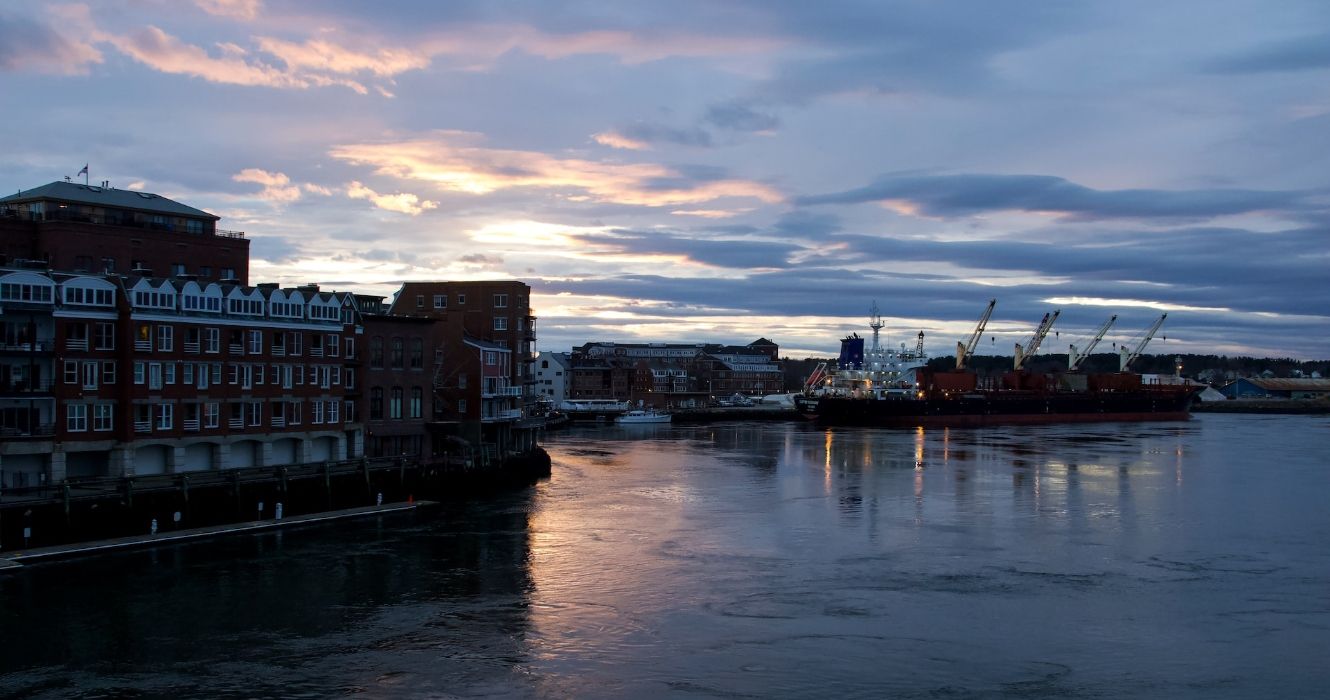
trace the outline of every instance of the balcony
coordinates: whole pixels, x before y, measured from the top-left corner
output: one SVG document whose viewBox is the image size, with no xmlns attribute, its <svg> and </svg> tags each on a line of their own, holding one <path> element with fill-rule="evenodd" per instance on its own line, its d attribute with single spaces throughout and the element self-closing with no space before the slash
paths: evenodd
<svg viewBox="0 0 1330 700">
<path fill-rule="evenodd" d="M 152 344 L 150 340 L 136 340 L 134 344 L 134 348 L 136 351 L 147 352 L 151 352 L 152 348 Z"/>
<path fill-rule="evenodd" d="M 137 433 L 150 433 L 152 429 L 152 420 L 140 421 L 134 421 L 134 431 Z"/>
<path fill-rule="evenodd" d="M 88 340 L 85 338 L 67 338 L 65 344 L 66 350 L 75 351 L 88 351 Z"/>
<path fill-rule="evenodd" d="M 510 409 L 508 410 L 494 411 L 481 417 L 483 422 L 492 422 L 512 420 L 516 420 L 522 418 L 522 409 Z"/>
<path fill-rule="evenodd" d="M 232 343 L 228 345 L 229 353 L 233 355 L 244 355 L 244 347 L 242 343 Z"/>
<path fill-rule="evenodd" d="M 200 428 L 200 421 L 197 419 L 185 419 L 182 423 L 184 432 L 198 432 Z"/>
<path fill-rule="evenodd" d="M 40 214 L 28 214 L 33 221 L 62 221 L 162 231 L 199 236 L 214 236 L 233 239 L 245 239 L 244 232 L 216 229 L 210 233 L 201 226 L 196 230 L 170 222 L 135 221 L 129 212 L 120 212 L 113 210 L 106 214 L 98 215 L 61 209 L 53 209 Z"/>
<path fill-rule="evenodd" d="M 200 354 L 200 343 L 196 341 L 193 342 L 187 341 L 183 343 L 184 352 L 188 354 Z"/>
<path fill-rule="evenodd" d="M 273 346 L 271 349 L 271 355 L 274 357 L 284 357 L 286 353 L 284 346 Z"/>
<path fill-rule="evenodd" d="M 21 352 L 25 353 L 36 352 L 51 352 L 55 346 L 53 340 L 39 340 L 34 343 L 33 342 L 11 343 L 0 342 L 0 352 Z"/>
<path fill-rule="evenodd" d="M 315 346 L 309 348 L 309 355 L 312 357 L 323 357 L 324 351 L 321 346 Z"/>
<path fill-rule="evenodd" d="M 0 427 L 0 436 L 8 439 L 15 438 L 46 438 L 55 435 L 55 426 L 52 422 L 32 425 L 22 426 L 4 426 Z"/>
<path fill-rule="evenodd" d="M 228 428 L 233 429 L 242 430 L 244 427 L 244 418 L 233 418 L 228 420 Z"/>
<path fill-rule="evenodd" d="M 274 416 L 271 420 L 271 427 L 276 428 L 281 428 L 285 427 L 286 423 L 285 418 L 280 416 Z"/>
<path fill-rule="evenodd" d="M 500 387 L 498 388 L 491 388 L 483 390 L 482 394 L 482 398 L 519 397 L 523 396 L 524 390 L 520 387 Z"/>
<path fill-rule="evenodd" d="M 19 395 L 42 394 L 50 394 L 55 381 L 48 379 L 39 379 L 37 380 L 13 380 L 0 382 L 0 395 Z"/>
</svg>

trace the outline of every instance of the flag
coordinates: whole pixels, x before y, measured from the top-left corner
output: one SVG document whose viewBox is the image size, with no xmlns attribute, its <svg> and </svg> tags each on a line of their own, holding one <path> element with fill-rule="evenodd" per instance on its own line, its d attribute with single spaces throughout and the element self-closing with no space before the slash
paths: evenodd
<svg viewBox="0 0 1330 700">
<path fill-rule="evenodd" d="M 88 164 L 84 164 L 86 165 L 75 175 L 87 175 L 88 173 Z"/>
</svg>

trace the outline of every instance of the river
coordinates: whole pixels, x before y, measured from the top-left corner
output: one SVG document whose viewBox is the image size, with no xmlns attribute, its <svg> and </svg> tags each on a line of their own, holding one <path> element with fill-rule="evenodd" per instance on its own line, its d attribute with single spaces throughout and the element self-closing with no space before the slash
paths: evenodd
<svg viewBox="0 0 1330 700">
<path fill-rule="evenodd" d="M 419 513 L 27 567 L 0 577 L 0 697 L 367 697 L 770 698 L 997 697 L 1188 698 L 1321 697 L 1330 682 L 1330 420 L 1323 416 L 1203 415 L 1186 422 L 934 430 L 820 429 L 794 422 L 575 428 L 547 437 L 554 475 L 528 489 L 451 502 Z"/>
</svg>

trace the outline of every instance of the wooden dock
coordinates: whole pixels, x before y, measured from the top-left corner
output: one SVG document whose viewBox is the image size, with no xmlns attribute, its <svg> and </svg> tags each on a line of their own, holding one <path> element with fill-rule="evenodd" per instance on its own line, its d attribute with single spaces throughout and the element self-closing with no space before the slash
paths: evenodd
<svg viewBox="0 0 1330 700">
<path fill-rule="evenodd" d="M 413 511 L 421 507 L 437 505 L 434 501 L 415 501 L 330 511 L 244 522 L 102 540 L 75 543 L 0 553 L 0 571 L 17 568 L 29 563 L 100 554 L 114 551 L 157 546 L 210 538 L 243 534 L 387 514 Z"/>
</svg>

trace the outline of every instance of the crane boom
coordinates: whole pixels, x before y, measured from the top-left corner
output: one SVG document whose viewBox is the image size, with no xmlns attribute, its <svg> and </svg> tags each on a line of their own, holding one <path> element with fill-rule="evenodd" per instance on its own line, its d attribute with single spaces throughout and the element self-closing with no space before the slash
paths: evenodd
<svg viewBox="0 0 1330 700">
<path fill-rule="evenodd" d="M 1126 372 L 1132 362 L 1136 360 L 1162 325 L 1168 314 L 1164 312 L 1146 332 L 1144 336 L 1130 352 L 1124 345 L 1120 350 L 1120 372 Z"/>
<path fill-rule="evenodd" d="M 1060 310 L 1056 310 L 1050 314 L 1046 313 L 1029 342 L 1023 347 L 1017 343 L 1015 348 L 1014 370 L 1020 370 L 1025 360 L 1036 353 L 1043 340 L 1060 314 Z"/>
<path fill-rule="evenodd" d="M 984 332 L 987 323 L 992 313 L 996 303 L 996 299 L 991 299 L 979 320 L 975 330 L 966 343 L 957 342 L 956 369 L 960 370 L 965 368 L 966 362 L 973 353 Z"/>
<path fill-rule="evenodd" d="M 1070 345 L 1068 371 L 1074 372 L 1079 370 L 1082 363 L 1093 351 L 1116 320 L 1117 316 L 1116 314 L 1110 317 L 1098 330 L 1095 336 L 1086 346 L 1083 350 L 1078 350 L 1075 345 Z"/>
</svg>

